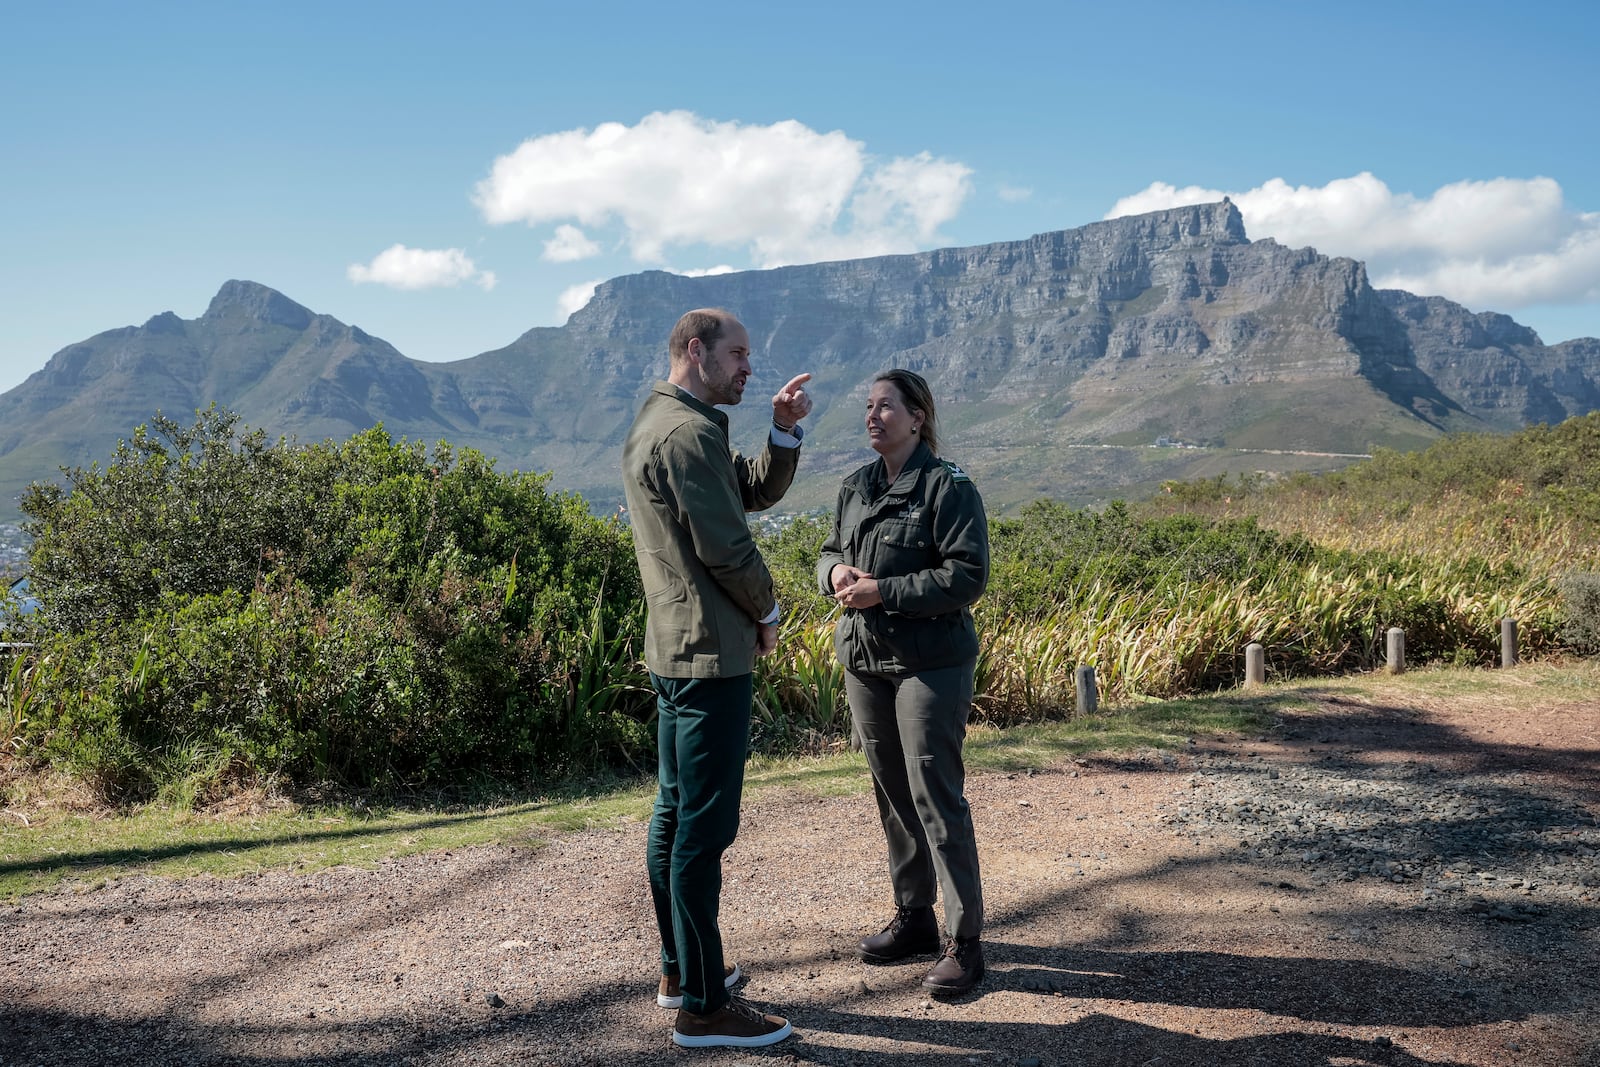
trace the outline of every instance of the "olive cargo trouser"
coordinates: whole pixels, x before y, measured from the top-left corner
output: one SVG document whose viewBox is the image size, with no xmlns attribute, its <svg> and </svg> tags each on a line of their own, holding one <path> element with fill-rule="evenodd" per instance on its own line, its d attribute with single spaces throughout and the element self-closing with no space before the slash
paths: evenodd
<svg viewBox="0 0 1600 1067">
<path fill-rule="evenodd" d="M 982 893 L 974 828 L 965 795 L 962 747 L 973 691 L 975 663 L 902 675 L 861 674 L 846 670 L 845 682 L 850 708 L 862 740 L 888 845 L 891 880 L 897 906 L 922 907 L 934 905 L 937 890 L 943 890 L 946 934 L 958 937 L 979 937 L 983 922 Z"/>
<path fill-rule="evenodd" d="M 649 831 L 646 862 L 661 944 L 662 974 L 680 976 L 684 1011 L 702 1015 L 718 1010 L 730 997 L 724 985 L 724 961 L 718 919 L 722 881 L 721 857 L 737 835 L 750 721 L 753 675 L 705 679 L 662 678 L 652 673 L 651 679 L 658 697 L 658 790 Z"/>
</svg>

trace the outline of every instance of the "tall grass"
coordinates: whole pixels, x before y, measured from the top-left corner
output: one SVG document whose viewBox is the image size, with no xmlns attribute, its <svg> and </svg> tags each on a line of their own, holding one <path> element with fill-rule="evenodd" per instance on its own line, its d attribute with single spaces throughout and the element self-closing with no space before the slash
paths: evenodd
<svg viewBox="0 0 1600 1067">
<path fill-rule="evenodd" d="M 1444 484 L 1428 507 L 1411 506 L 1392 495 L 1400 461 L 1391 458 L 1385 479 L 1341 473 L 1337 482 L 1300 479 L 1289 485 L 1199 483 L 1136 509 L 1118 505 L 1094 514 L 1043 502 L 995 525 L 992 586 L 974 612 L 981 632 L 975 706 L 990 721 L 1006 724 L 1076 715 L 1075 667 L 1092 666 L 1104 699 L 1163 698 L 1228 688 L 1242 682 L 1244 647 L 1255 641 L 1265 646 L 1270 674 L 1283 678 L 1376 669 L 1384 662 L 1384 635 L 1391 626 L 1405 629 L 1410 660 L 1489 667 L 1498 660 L 1500 619 L 1518 620 L 1521 655 L 1528 659 L 1572 647 L 1561 596 L 1562 574 L 1575 567 L 1597 569 L 1596 537 L 1586 512 L 1575 508 L 1506 506 L 1507 490 L 1492 482 L 1484 499 Z M 834 723 L 844 732 L 842 681 L 817 669 L 815 647 L 787 640 L 762 668 L 763 710 L 773 737 L 793 737 L 795 725 L 822 734 Z M 817 596 L 797 634 L 823 631 L 832 605 Z M 817 545 L 798 544 L 793 530 L 783 540 L 779 560 L 814 560 Z M 798 572 L 783 579 L 790 588 L 805 588 L 810 576 Z M 823 530 L 815 525 L 801 535 L 820 543 Z"/>
<path fill-rule="evenodd" d="M 0 757 L 11 754 L 21 747 L 23 734 L 41 698 L 40 676 L 46 667 L 23 649 L 0 650 L 0 666 L 5 669 L 0 681 Z"/>
<path fill-rule="evenodd" d="M 757 660 L 753 714 L 753 744 L 762 749 L 816 749 L 849 734 L 849 719 L 844 687 L 844 671 L 834 655 L 832 619 L 801 613 L 780 632 L 779 646 L 773 655 Z"/>
</svg>

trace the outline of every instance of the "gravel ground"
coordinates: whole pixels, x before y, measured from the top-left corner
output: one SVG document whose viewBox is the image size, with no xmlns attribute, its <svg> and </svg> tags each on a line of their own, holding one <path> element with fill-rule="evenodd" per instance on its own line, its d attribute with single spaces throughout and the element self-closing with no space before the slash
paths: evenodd
<svg viewBox="0 0 1600 1067">
<path fill-rule="evenodd" d="M 740 839 L 727 858 L 723 929 L 751 999 L 791 1016 L 799 1035 L 766 1051 L 676 1051 L 667 1040 L 672 1014 L 654 1007 L 655 950 L 642 870 L 644 826 L 631 823 L 527 843 L 391 859 L 370 870 L 280 871 L 231 880 L 127 878 L 100 889 L 36 895 L 0 911 L 0 1064 L 745 1064 L 759 1061 L 907 1065 L 1209 1064 L 1588 1065 L 1600 1064 L 1600 740 L 1600 709 L 1591 704 L 1520 706 L 1511 718 L 1445 705 L 1369 704 L 1305 690 L 1319 704 L 1260 738 L 1197 738 L 1185 753 L 1070 762 L 1037 774 L 974 776 L 969 785 L 985 868 L 989 978 L 976 994 L 948 1002 L 929 1000 L 917 985 L 929 961 L 870 968 L 853 957 L 853 942 L 890 913 L 881 839 L 870 799 L 767 790 L 747 802 Z"/>
</svg>

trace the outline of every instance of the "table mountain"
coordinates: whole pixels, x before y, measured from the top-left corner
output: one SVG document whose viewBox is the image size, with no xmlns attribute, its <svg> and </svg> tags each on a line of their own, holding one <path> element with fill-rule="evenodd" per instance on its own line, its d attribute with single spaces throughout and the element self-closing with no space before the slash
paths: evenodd
<svg viewBox="0 0 1600 1067">
<path fill-rule="evenodd" d="M 736 445 L 759 434 L 768 396 L 795 372 L 814 372 L 807 462 L 791 503 L 830 503 L 838 474 L 869 457 L 860 423 L 865 385 L 877 370 L 899 364 L 923 372 L 936 388 L 947 453 L 975 472 L 1000 506 L 1045 495 L 1081 501 L 1148 488 L 1161 478 L 1342 462 L 1375 446 L 1414 449 L 1454 430 L 1506 431 L 1600 409 L 1600 340 L 1582 339 L 1550 346 L 1503 314 L 1471 312 L 1446 300 L 1371 288 L 1362 263 L 1247 237 L 1238 209 L 1224 200 L 988 245 L 703 277 L 646 272 L 606 281 L 564 327 L 532 329 L 504 348 L 444 365 L 409 360 L 387 343 L 254 282 L 229 281 L 195 321 L 169 313 L 68 346 L 0 402 L 0 520 L 15 512 L 14 498 L 27 481 L 99 459 L 157 409 L 179 418 L 213 401 L 274 434 L 340 438 L 381 421 L 394 435 L 475 447 L 518 469 L 553 470 L 555 485 L 580 491 L 601 509 L 621 498 L 615 473 L 621 440 L 651 381 L 665 374 L 665 337 L 683 309 L 728 306 L 749 325 L 756 354 L 750 402 L 733 411 Z"/>
</svg>

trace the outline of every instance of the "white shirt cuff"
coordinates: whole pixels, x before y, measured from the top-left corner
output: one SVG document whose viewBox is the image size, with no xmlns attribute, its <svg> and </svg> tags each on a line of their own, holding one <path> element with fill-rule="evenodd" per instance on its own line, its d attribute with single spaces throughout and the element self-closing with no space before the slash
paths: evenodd
<svg viewBox="0 0 1600 1067">
<path fill-rule="evenodd" d="M 781 616 L 781 608 L 779 604 L 775 602 L 770 612 L 759 621 L 765 625 L 775 625 Z"/>
<path fill-rule="evenodd" d="M 770 440 L 773 445 L 786 448 L 795 448 L 800 447 L 803 436 L 803 427 L 797 424 L 793 428 L 791 433 L 785 433 L 774 424 L 770 433 Z"/>
</svg>

